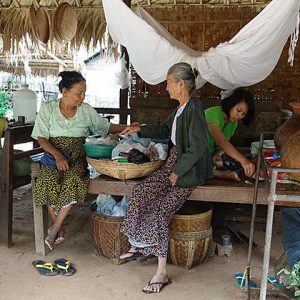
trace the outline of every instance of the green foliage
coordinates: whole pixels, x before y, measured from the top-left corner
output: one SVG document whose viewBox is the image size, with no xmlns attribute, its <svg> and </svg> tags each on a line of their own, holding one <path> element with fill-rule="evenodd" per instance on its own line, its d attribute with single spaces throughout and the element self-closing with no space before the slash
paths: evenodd
<svg viewBox="0 0 300 300">
<path fill-rule="evenodd" d="M 4 92 L 0 92 L 0 117 L 4 117 L 7 111 L 7 110 L 12 109 L 13 105 L 12 101 L 12 95 L 10 95 Z"/>
</svg>

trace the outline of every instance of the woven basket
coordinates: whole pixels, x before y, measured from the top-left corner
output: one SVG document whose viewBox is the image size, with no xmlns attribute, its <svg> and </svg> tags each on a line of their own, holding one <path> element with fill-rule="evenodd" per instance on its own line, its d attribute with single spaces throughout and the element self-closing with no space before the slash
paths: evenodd
<svg viewBox="0 0 300 300">
<path fill-rule="evenodd" d="M 120 232 L 121 225 L 124 218 L 122 217 L 105 216 L 95 212 L 92 212 L 90 216 L 90 224 L 91 236 L 94 243 L 94 246 L 97 251 L 99 255 L 102 255 L 108 258 L 118 258 L 122 253 L 126 252 L 130 249 L 130 245 L 126 236 Z"/>
<path fill-rule="evenodd" d="M 212 209 L 207 206 L 202 206 L 201 203 L 196 202 L 192 201 L 187 201 L 184 205 L 177 213 L 173 215 L 169 228 L 171 231 L 178 232 L 197 232 L 208 229 L 210 226 L 212 215 Z"/>
<path fill-rule="evenodd" d="M 203 206 L 200 202 L 187 201 L 184 205 L 173 217 L 169 226 L 169 252 L 168 257 L 169 261 L 176 265 L 184 266 L 189 269 L 201 263 L 208 256 L 208 252 L 212 237 L 212 230 L 210 226 L 212 214 L 212 209 L 208 206 Z"/>
<path fill-rule="evenodd" d="M 29 10 L 30 20 L 33 36 L 36 39 L 45 44 L 47 44 L 48 41 L 50 36 L 50 24 L 49 17 L 46 11 L 43 7 L 39 7 L 36 11 L 35 9 L 33 4 L 32 3 Z"/>
<path fill-rule="evenodd" d="M 180 232 L 170 231 L 169 236 L 169 247 L 168 260 L 176 265 L 183 266 L 187 269 L 189 269 L 200 264 L 202 262 L 207 258 L 212 237 L 212 230 L 210 226 L 208 229 L 202 231 L 196 232 Z"/>
<path fill-rule="evenodd" d="M 123 180 L 131 179 L 135 178 L 144 177 L 149 175 L 163 165 L 165 163 L 162 160 L 140 164 L 126 163 L 121 163 L 113 161 L 106 159 L 94 159 L 87 157 L 87 161 L 98 173 L 106 175 L 115 178 Z"/>
<path fill-rule="evenodd" d="M 290 136 L 284 144 L 281 150 L 281 165 L 282 167 L 291 168 L 300 168 L 300 150 L 299 152 L 300 144 L 300 130 L 297 131 L 297 132 Z M 292 173 L 291 172 L 287 174 L 293 179 L 300 182 L 300 172 Z"/>
<path fill-rule="evenodd" d="M 114 147 L 106 145 L 92 144 L 84 144 L 85 151 L 87 156 L 91 158 L 111 158 L 112 152 L 112 151 Z"/>
<path fill-rule="evenodd" d="M 66 2 L 62 2 L 58 7 L 55 12 L 53 22 L 53 33 L 56 40 L 60 43 L 63 41 L 71 41 L 75 35 L 77 30 L 77 16 L 75 11 L 71 5 Z"/>
</svg>

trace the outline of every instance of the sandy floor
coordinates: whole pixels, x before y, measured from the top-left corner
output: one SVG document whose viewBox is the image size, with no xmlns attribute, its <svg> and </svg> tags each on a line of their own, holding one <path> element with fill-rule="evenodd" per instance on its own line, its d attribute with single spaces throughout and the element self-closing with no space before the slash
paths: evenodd
<svg viewBox="0 0 300 300">
<path fill-rule="evenodd" d="M 235 281 L 233 274 L 244 271 L 247 261 L 247 244 L 234 244 L 234 255 L 230 258 L 225 258 L 214 256 L 208 259 L 202 264 L 190 270 L 170 264 L 168 265 L 170 278 L 174 281 L 158 295 L 145 295 L 141 291 L 146 282 L 151 278 L 156 269 L 156 262 L 152 260 L 143 263 L 133 262 L 121 265 L 114 265 L 107 258 L 96 256 L 90 236 L 88 219 L 89 215 L 89 201 L 84 205 L 77 206 L 68 218 L 66 226 L 66 241 L 44 258 L 35 255 L 33 228 L 33 219 L 31 195 L 31 186 L 16 190 L 14 205 L 14 245 L 10 250 L 0 246 L 0 300 L 33 299 L 56 299 L 60 300 L 79 299 L 160 299 L 241 299 L 247 299 L 246 294 L 240 290 Z M 51 261 L 62 257 L 69 259 L 77 267 L 77 273 L 70 277 L 59 275 L 51 277 L 41 276 L 32 266 L 31 261 L 37 259 L 43 259 L 47 261 Z M 264 240 L 264 225 L 258 224 L 256 228 L 255 239 L 259 246 L 253 253 L 253 280 L 260 285 L 260 277 L 262 261 Z M 276 217 L 272 249 L 271 267 L 270 272 L 271 274 L 276 260 L 282 252 L 280 225 Z M 249 224 L 238 224 L 247 234 Z M 283 299 L 285 297 L 273 294 L 267 299 Z"/>
</svg>

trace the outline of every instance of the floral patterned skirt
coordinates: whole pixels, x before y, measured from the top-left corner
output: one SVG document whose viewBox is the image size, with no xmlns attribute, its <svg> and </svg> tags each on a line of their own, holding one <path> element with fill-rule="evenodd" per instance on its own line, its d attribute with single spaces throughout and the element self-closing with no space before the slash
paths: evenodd
<svg viewBox="0 0 300 300">
<path fill-rule="evenodd" d="M 138 244 L 149 246 L 142 248 L 138 250 L 145 255 L 153 255 L 167 258 L 169 233 L 168 226 L 174 213 L 179 210 L 187 198 L 195 188 L 193 187 L 185 188 L 173 186 L 172 188 L 169 178 L 173 167 L 176 162 L 176 149 L 174 146 L 170 152 L 170 156 L 162 168 L 153 173 L 143 181 L 135 186 L 128 207 L 127 214 L 122 225 L 121 231 L 128 237 L 130 241 L 134 241 L 133 246 Z"/>
<path fill-rule="evenodd" d="M 43 205 L 51 205 L 57 210 L 72 203 L 80 202 L 84 202 L 87 193 L 88 181 L 87 165 L 85 153 L 83 146 L 85 139 L 84 137 L 57 137 L 49 139 L 50 143 L 57 148 L 65 149 L 70 153 L 71 157 L 70 169 L 67 171 L 60 171 L 56 169 L 52 169 L 42 164 L 40 174 L 37 179 L 33 194 L 34 199 L 36 204 L 40 206 Z"/>
</svg>

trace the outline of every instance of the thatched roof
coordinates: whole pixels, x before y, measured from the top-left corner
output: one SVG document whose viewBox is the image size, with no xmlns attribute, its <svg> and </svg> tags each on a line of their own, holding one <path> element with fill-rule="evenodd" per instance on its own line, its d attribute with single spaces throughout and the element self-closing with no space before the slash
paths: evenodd
<svg viewBox="0 0 300 300">
<path fill-rule="evenodd" d="M 46 55 L 49 59 L 48 51 L 53 55 L 49 57 L 57 57 L 56 70 L 59 64 L 58 60 L 61 59 L 71 58 L 82 45 L 89 49 L 93 48 L 99 51 L 99 46 L 103 40 L 106 24 L 101 0 L 71 0 L 67 1 L 72 6 L 76 13 L 78 25 L 76 33 L 74 37 L 71 41 L 59 43 L 54 37 L 53 32 L 53 18 L 55 12 L 60 3 L 67 2 L 63 0 L 0 0 L 0 56 L 0 70 L 7 62 L 4 57 L 9 55 L 11 62 L 11 55 L 21 55 L 24 57 L 30 57 L 33 55 Z M 238 5 L 243 6 L 256 6 L 260 9 L 271 1 L 269 0 L 131 0 L 131 6 L 134 7 L 138 4 L 145 6 L 191 5 L 216 6 Z M 43 7 L 49 17 L 50 23 L 50 38 L 45 46 L 36 38 L 30 15 L 30 6 L 32 5 L 36 8 Z M 50 74 L 51 68 L 48 68 Z M 12 63 L 9 66 L 13 67 Z M 123 1 L 130 2 L 128 0 Z"/>
</svg>

